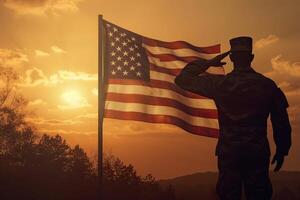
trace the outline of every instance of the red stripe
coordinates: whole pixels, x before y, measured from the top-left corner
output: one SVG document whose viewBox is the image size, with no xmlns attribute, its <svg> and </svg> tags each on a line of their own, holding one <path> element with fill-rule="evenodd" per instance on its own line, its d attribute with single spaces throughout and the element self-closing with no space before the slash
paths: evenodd
<svg viewBox="0 0 300 200">
<path fill-rule="evenodd" d="M 220 52 L 220 46 L 219 44 L 217 45 L 206 47 L 198 47 L 191 44 L 187 42 L 183 41 L 166 42 L 158 40 L 152 39 L 145 37 L 143 37 L 143 43 L 145 43 L 147 45 L 157 47 L 162 47 L 172 49 L 178 49 L 187 48 L 192 49 L 198 52 L 208 54 L 215 54 Z"/>
<path fill-rule="evenodd" d="M 180 88 L 176 85 L 169 82 L 157 80 L 152 80 L 149 82 L 147 82 L 139 80 L 128 79 L 124 80 L 120 79 L 109 79 L 108 82 L 110 84 L 132 85 L 136 85 L 141 86 L 139 85 L 155 88 L 166 89 L 171 90 L 186 97 L 196 99 L 207 99 L 207 98 L 191 92 L 184 90 Z"/>
<path fill-rule="evenodd" d="M 181 57 L 177 56 L 174 54 L 154 54 L 147 50 L 146 51 L 146 52 L 148 56 L 157 58 L 161 61 L 163 62 L 172 61 L 183 61 L 188 63 L 193 61 L 195 60 L 202 59 L 204 59 L 199 57 L 193 56 L 189 56 Z"/>
<path fill-rule="evenodd" d="M 189 115 L 207 118 L 211 118 L 215 119 L 218 117 L 217 110 L 215 109 L 207 109 L 193 108 L 175 100 L 166 98 L 149 96 L 144 95 L 132 94 L 129 95 L 127 94 L 111 93 L 107 93 L 106 100 L 110 101 L 114 101 L 128 103 L 139 103 L 152 105 L 165 106 L 173 107 L 182 111 Z"/>
<path fill-rule="evenodd" d="M 210 128 L 191 125 L 186 122 L 183 120 L 172 116 L 162 115 L 153 115 L 144 113 L 134 112 L 125 112 L 113 110 L 110 110 L 106 109 L 105 112 L 104 116 L 107 118 L 119 119 L 124 120 L 131 120 L 147 122 L 152 123 L 163 123 L 176 125 L 189 132 L 198 135 L 205 136 L 217 138 L 219 134 L 219 130 L 217 129 Z"/>
<path fill-rule="evenodd" d="M 176 76 L 180 74 L 181 70 L 182 69 L 170 69 L 163 67 L 158 66 L 151 63 L 149 64 L 150 66 L 150 70 L 156 71 L 162 73 L 164 73 L 170 75 Z"/>
</svg>

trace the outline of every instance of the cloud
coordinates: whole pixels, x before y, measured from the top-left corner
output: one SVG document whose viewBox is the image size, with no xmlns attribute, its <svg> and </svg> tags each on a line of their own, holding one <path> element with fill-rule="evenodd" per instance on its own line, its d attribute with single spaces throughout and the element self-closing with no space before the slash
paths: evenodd
<svg viewBox="0 0 300 200">
<path fill-rule="evenodd" d="M 58 105 L 57 108 L 61 110 L 65 110 L 78 109 L 82 108 L 91 107 L 91 105 L 86 101 L 88 100 L 84 99 L 83 100 L 80 104 L 72 105 L 65 104 L 63 105 Z"/>
<path fill-rule="evenodd" d="M 265 75 L 271 78 L 276 81 L 278 85 L 288 92 L 288 91 L 300 89 L 300 83 L 299 85 L 300 75 L 300 62 L 296 62 L 292 63 L 289 61 L 282 59 L 282 55 L 277 55 L 271 59 L 272 68 L 272 72 L 265 73 Z"/>
<path fill-rule="evenodd" d="M 28 117 L 27 116 L 26 121 L 27 121 L 34 124 L 41 126 L 41 125 L 44 126 L 53 126 L 64 125 L 62 126 L 73 125 L 81 122 L 71 120 L 67 120 L 51 119 L 46 119 L 39 117 L 36 118 Z"/>
<path fill-rule="evenodd" d="M 19 85 L 19 86 L 26 87 L 33 87 L 41 85 L 46 86 L 55 85 L 63 82 L 64 81 L 60 80 L 58 76 L 53 75 L 48 78 L 41 69 L 35 67 L 31 69 L 26 70 L 24 78 L 23 76 L 21 82 Z"/>
<path fill-rule="evenodd" d="M 279 38 L 275 35 L 271 35 L 273 34 L 269 35 L 265 38 L 260 39 L 256 41 L 254 46 L 256 49 L 260 49 L 272 44 L 273 44 L 279 41 Z"/>
<path fill-rule="evenodd" d="M 50 54 L 46 52 L 39 50 L 35 50 L 35 55 L 39 57 L 45 57 L 50 56 Z"/>
<path fill-rule="evenodd" d="M 1 49 L 0 50 L 0 67 L 10 67 L 14 68 L 18 67 L 22 67 L 26 64 L 27 64 L 29 60 L 28 59 L 27 55 L 23 53 L 19 50 Z"/>
<path fill-rule="evenodd" d="M 300 96 L 300 62 L 291 62 L 283 59 L 281 55 L 280 55 L 273 57 L 271 60 L 272 67 L 272 71 L 264 74 L 268 77 L 272 78 L 277 84 L 284 92 L 287 97 L 290 107 L 289 105 L 288 111 L 293 130 L 299 130 L 300 118 L 299 119 L 300 105 L 300 100 L 299 102 Z"/>
<path fill-rule="evenodd" d="M 38 106 L 42 105 L 46 105 L 46 102 L 41 99 L 36 99 L 32 101 L 29 101 L 28 105 L 31 106 L 35 106 L 40 105 Z"/>
<path fill-rule="evenodd" d="M 4 6 L 10 9 L 16 13 L 16 14 L 23 15 L 28 15 L 26 14 L 33 15 L 59 15 L 63 12 L 75 12 L 79 10 L 78 5 L 78 3 L 82 1 L 83 0 L 4 0 Z"/>
<path fill-rule="evenodd" d="M 58 74 L 61 79 L 68 80 L 77 80 L 90 81 L 94 81 L 98 80 L 98 75 L 96 74 L 91 74 L 83 72 L 75 72 L 64 70 L 60 70 L 59 69 Z"/>
<path fill-rule="evenodd" d="M 96 81 L 98 78 L 97 74 L 92 74 L 84 72 L 76 72 L 64 70 L 60 70 L 56 73 L 46 76 L 42 70 L 36 67 L 33 67 L 33 68 L 26 70 L 25 74 L 22 78 L 21 82 L 18 86 L 27 87 L 34 87 L 42 85 L 45 86 L 55 86 L 55 85 L 64 83 L 66 81 Z"/>
<path fill-rule="evenodd" d="M 93 120 L 98 119 L 98 113 L 89 113 L 87 114 L 79 115 L 75 117 L 75 119 L 88 120 Z"/>
<path fill-rule="evenodd" d="M 63 54 L 67 52 L 57 46 L 52 46 L 51 49 L 54 53 L 61 54 Z"/>
<path fill-rule="evenodd" d="M 43 71 L 35 67 L 31 69 L 30 69 L 25 72 L 25 77 L 22 86 L 30 86 L 28 87 L 36 86 L 41 84 L 46 85 L 48 81 L 47 77 L 44 75 Z"/>
</svg>

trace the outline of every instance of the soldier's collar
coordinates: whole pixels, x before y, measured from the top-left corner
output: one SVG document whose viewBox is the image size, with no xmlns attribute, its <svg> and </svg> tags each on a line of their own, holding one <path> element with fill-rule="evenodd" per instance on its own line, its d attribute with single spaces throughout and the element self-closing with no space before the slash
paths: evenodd
<svg viewBox="0 0 300 200">
<path fill-rule="evenodd" d="M 255 70 L 251 67 L 246 67 L 244 68 L 234 68 L 232 72 L 238 72 L 236 73 L 243 72 L 255 72 Z"/>
</svg>

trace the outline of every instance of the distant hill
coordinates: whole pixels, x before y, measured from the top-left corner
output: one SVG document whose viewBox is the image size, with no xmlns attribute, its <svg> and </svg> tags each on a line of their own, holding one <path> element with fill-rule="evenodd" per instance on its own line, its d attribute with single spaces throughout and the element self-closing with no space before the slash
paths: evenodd
<svg viewBox="0 0 300 200">
<path fill-rule="evenodd" d="M 177 197 L 181 200 L 197 200 L 201 199 L 206 200 L 213 200 L 217 199 L 215 192 L 215 185 L 217 180 L 218 172 L 205 172 L 203 173 L 197 173 L 189 175 L 159 181 L 162 186 L 173 185 Z M 300 172 L 281 171 L 277 173 L 271 172 L 270 175 L 273 186 L 273 200 L 300 200 Z"/>
</svg>

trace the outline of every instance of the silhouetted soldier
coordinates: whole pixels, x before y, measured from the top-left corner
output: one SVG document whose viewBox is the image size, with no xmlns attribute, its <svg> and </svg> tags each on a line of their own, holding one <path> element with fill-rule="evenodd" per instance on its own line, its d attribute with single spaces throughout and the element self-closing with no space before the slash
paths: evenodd
<svg viewBox="0 0 300 200">
<path fill-rule="evenodd" d="M 231 50 L 212 59 L 207 61 L 201 60 L 197 60 L 190 63 L 185 67 L 175 81 L 177 85 L 186 90 L 214 99 L 218 110 L 220 133 L 216 150 L 216 154 L 218 158 L 219 179 L 217 185 L 217 193 L 222 200 L 235 200 L 241 198 L 242 185 L 244 185 L 245 192 L 247 199 L 256 200 L 264 200 L 271 199 L 272 193 L 272 187 L 269 178 L 269 172 L 270 150 L 267 135 L 267 119 L 270 113 L 273 130 L 273 136 L 276 146 L 276 151 L 271 164 L 277 163 L 274 171 L 278 171 L 281 167 L 284 161 L 284 156 L 288 155 L 289 149 L 291 145 L 291 127 L 286 109 L 288 105 L 287 99 L 283 93 L 272 80 L 253 70 L 251 64 L 254 57 L 252 53 L 252 38 L 248 37 L 238 37 L 230 40 Z M 227 63 L 221 62 L 228 54 L 234 65 L 234 70 L 226 75 L 222 75 L 202 74 L 211 66 L 221 66 Z"/>
</svg>

